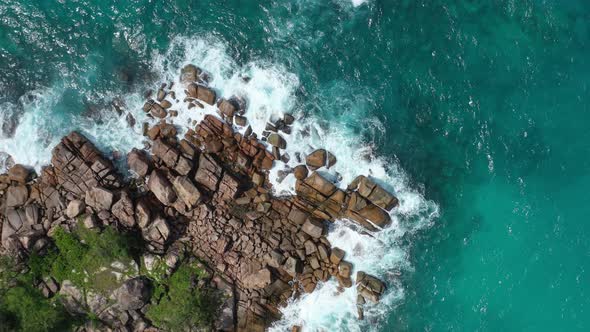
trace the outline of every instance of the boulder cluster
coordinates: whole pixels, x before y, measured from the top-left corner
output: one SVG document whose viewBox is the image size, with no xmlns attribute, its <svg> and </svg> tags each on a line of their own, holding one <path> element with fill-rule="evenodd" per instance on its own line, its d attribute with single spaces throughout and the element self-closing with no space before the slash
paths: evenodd
<svg viewBox="0 0 590 332">
<path fill-rule="evenodd" d="M 313 292 L 319 283 L 335 277 L 341 288 L 353 287 L 353 268 L 343 250 L 332 246 L 326 237 L 328 224 L 345 217 L 374 232 L 390 223 L 389 211 L 398 204 L 397 198 L 366 176 L 357 177 L 344 191 L 319 173 L 323 167 L 330 168 L 336 163 L 336 157 L 326 150 L 318 149 L 301 159 L 302 164 L 289 170 L 296 178 L 296 196 L 274 197 L 268 175 L 275 162 L 289 162 L 289 156 L 283 152 L 287 143 L 281 132 L 287 134 L 295 118 L 288 116 L 269 124 L 260 138 L 248 127 L 242 134 L 234 128 L 247 126 L 246 105 L 243 98 L 218 99 L 215 91 L 206 86 L 207 75 L 197 67 L 190 65 L 182 69 L 180 81 L 186 88 L 183 102 L 189 104 L 189 109 L 207 104 L 217 107 L 219 116 L 208 115 L 179 138 L 177 129 L 170 121 L 177 113 L 171 109 L 179 100 L 164 84 L 144 106 L 144 111 L 160 121 L 152 126 L 144 124 L 144 133 L 148 140 L 148 149 L 129 151 L 127 164 L 134 178 L 126 182 L 110 161 L 83 135 L 72 131 L 54 150 L 51 165 L 44 168 L 38 177 L 23 165 L 16 165 L 0 177 L 0 201 L 1 253 L 23 258 L 33 252 L 41 253 L 50 244 L 52 232 L 58 227 L 72 229 L 81 217 L 85 227 L 92 228 L 107 225 L 141 234 L 146 245 L 145 258 L 162 257 L 171 270 L 178 264 L 180 248 L 184 248 L 202 261 L 214 278 L 213 286 L 225 290 L 228 296 L 220 312 L 217 329 L 224 331 L 262 331 L 280 316 L 279 308 L 300 294 Z M 109 324 L 131 328 L 150 326 L 141 309 L 149 302 L 143 278 L 128 279 L 112 296 L 126 314 L 119 322 Z M 367 301 L 378 302 L 386 286 L 373 276 L 358 270 L 355 279 L 358 296 L 359 319 L 363 317 L 362 305 Z M 42 282 L 40 287 L 48 297 L 66 288 L 64 299 L 75 299 L 71 285 L 59 284 L 53 279 Z"/>
</svg>

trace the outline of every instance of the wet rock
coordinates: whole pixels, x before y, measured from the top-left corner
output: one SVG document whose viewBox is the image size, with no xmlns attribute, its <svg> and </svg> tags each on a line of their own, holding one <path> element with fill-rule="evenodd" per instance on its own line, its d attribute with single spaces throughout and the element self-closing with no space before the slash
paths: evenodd
<svg viewBox="0 0 590 332">
<path fill-rule="evenodd" d="M 338 271 L 340 276 L 346 278 L 350 278 L 352 270 L 352 264 L 348 262 L 344 261 L 341 261 L 338 266 Z"/>
<path fill-rule="evenodd" d="M 285 139 L 283 137 L 276 133 L 271 133 L 268 137 L 267 139 L 268 143 L 272 145 L 281 149 L 286 149 L 287 144 L 286 143 Z"/>
<path fill-rule="evenodd" d="M 192 83 L 198 81 L 201 70 L 197 67 L 191 64 L 185 66 L 181 69 L 180 80 L 181 83 L 186 84 Z"/>
<path fill-rule="evenodd" d="M 237 115 L 235 115 L 234 118 L 234 123 L 239 126 L 243 127 L 247 125 L 247 118 L 243 116 Z"/>
<path fill-rule="evenodd" d="M 308 170 L 306 166 L 304 165 L 297 165 L 293 170 L 294 175 L 296 179 L 300 180 L 304 180 L 308 175 Z"/>
<path fill-rule="evenodd" d="M 358 271 L 356 279 L 357 289 L 358 293 L 366 299 L 374 303 L 378 303 L 382 295 L 385 290 L 385 284 L 377 278 L 371 275 L 365 273 L 361 271 Z"/>
<path fill-rule="evenodd" d="M 148 182 L 148 186 L 149 190 L 153 192 L 156 197 L 161 202 L 165 205 L 169 205 L 173 204 L 177 200 L 177 196 L 175 192 L 172 187 L 171 183 L 161 171 L 156 169 L 150 174 Z"/>
<path fill-rule="evenodd" d="M 398 205 L 399 203 L 398 199 L 393 195 L 388 192 L 382 187 L 377 184 L 365 176 L 358 176 L 348 187 L 349 190 L 353 190 L 357 189 L 359 194 L 371 202 L 375 205 L 387 211 L 389 211 Z"/>
<path fill-rule="evenodd" d="M 339 265 L 345 255 L 345 253 L 342 249 L 335 247 L 331 249 L 330 262 L 335 265 Z"/>
<path fill-rule="evenodd" d="M 197 91 L 196 98 L 210 105 L 215 105 L 216 95 L 215 91 L 207 87 L 199 85 L 197 89 Z"/>
<path fill-rule="evenodd" d="M 220 103 L 219 104 L 219 109 L 221 113 L 225 116 L 229 118 L 233 117 L 237 111 L 237 106 L 232 102 L 230 100 L 222 99 Z"/>
<path fill-rule="evenodd" d="M 172 107 L 172 103 L 171 102 L 167 100 L 163 100 L 160 104 L 162 108 L 166 109 L 166 110 Z"/>
<path fill-rule="evenodd" d="M 325 149 L 318 149 L 310 153 L 306 158 L 306 163 L 309 168 L 313 170 L 317 169 L 326 165 L 327 157 L 327 153 Z"/>
</svg>

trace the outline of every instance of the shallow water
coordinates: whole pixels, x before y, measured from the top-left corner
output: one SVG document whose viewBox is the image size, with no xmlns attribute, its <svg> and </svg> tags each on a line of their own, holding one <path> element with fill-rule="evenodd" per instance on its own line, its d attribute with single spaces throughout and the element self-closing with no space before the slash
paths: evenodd
<svg viewBox="0 0 590 332">
<path fill-rule="evenodd" d="M 124 151 L 142 144 L 140 125 L 130 129 L 109 103 L 117 97 L 142 122 L 140 107 L 144 90 L 175 78 L 183 63 L 193 62 L 212 73 L 212 85 L 227 96 L 237 93 L 249 97 L 248 117 L 256 129 L 271 117 L 290 112 L 301 118 L 289 140 L 290 155 L 322 146 L 336 153 L 343 186 L 357 174 L 370 174 L 395 190 L 403 205 L 394 213 L 394 224 L 373 240 L 338 224 L 332 232 L 329 240 L 354 252 L 353 263 L 388 280 L 390 288 L 384 304 L 369 310 L 365 323 L 354 320 L 353 292 L 335 297 L 331 283 L 288 307 L 276 330 L 298 322 L 313 330 L 456 330 L 586 330 L 590 326 L 589 225 L 590 206 L 585 190 L 590 183 L 588 73 L 590 3 L 579 1 L 365 1 L 335 0 L 263 1 L 251 4 L 241 1 L 76 1 L 44 2 L 21 0 L 0 3 L 0 150 L 12 154 L 16 161 L 38 167 L 48 162 L 52 146 L 66 133 L 75 128 L 93 137 L 105 151 Z M 278 193 L 292 190 L 292 178 L 276 184 Z M 182 121 L 203 116 L 185 111 Z M 243 75 L 253 78 L 247 85 L 238 76 Z"/>
</svg>

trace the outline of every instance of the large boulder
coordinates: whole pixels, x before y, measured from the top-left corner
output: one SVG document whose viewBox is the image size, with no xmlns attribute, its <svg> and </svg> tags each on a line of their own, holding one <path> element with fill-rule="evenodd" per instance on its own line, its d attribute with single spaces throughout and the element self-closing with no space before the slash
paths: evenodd
<svg viewBox="0 0 590 332">
<path fill-rule="evenodd" d="M 154 194 L 159 201 L 166 205 L 171 205 L 177 200 L 177 196 L 170 182 L 164 174 L 164 173 L 156 169 L 150 174 L 148 183 L 148 187 Z"/>
<path fill-rule="evenodd" d="M 118 307 L 123 310 L 139 310 L 146 304 L 149 302 L 151 295 L 151 285 L 148 279 L 143 277 L 137 277 L 126 281 L 117 289 L 112 293 L 115 299 Z"/>
<path fill-rule="evenodd" d="M 173 184 L 175 190 L 179 198 L 190 208 L 194 207 L 201 199 L 201 194 L 197 187 L 196 187 L 188 177 L 184 176 L 179 176 L 174 179 Z"/>
<path fill-rule="evenodd" d="M 242 281 L 245 288 L 252 289 L 261 289 L 271 284 L 273 280 L 272 279 L 272 274 L 270 270 L 265 268 L 256 272 L 245 277 Z"/>
<path fill-rule="evenodd" d="M 90 189 L 90 190 L 86 192 L 85 203 L 89 206 L 93 208 L 98 211 L 106 210 L 110 210 L 113 203 L 114 196 L 113 192 L 105 188 L 101 187 L 95 187 Z"/>
<path fill-rule="evenodd" d="M 127 193 L 128 192 L 122 192 L 119 200 L 113 205 L 112 209 L 112 213 L 125 227 L 131 228 L 136 224 L 133 202 Z"/>
<path fill-rule="evenodd" d="M 201 72 L 200 68 L 199 68 L 194 65 L 190 64 L 188 64 L 181 69 L 180 80 L 181 83 L 186 84 L 192 83 L 197 81 Z"/>
<path fill-rule="evenodd" d="M 141 177 L 145 177 L 149 173 L 150 169 L 150 162 L 148 157 L 146 153 L 137 149 L 133 149 L 127 156 L 127 163 L 130 170 Z"/>
<path fill-rule="evenodd" d="M 375 205 L 387 211 L 389 211 L 398 205 L 399 203 L 398 199 L 393 195 L 388 192 L 382 187 L 377 184 L 365 176 L 358 176 L 348 187 L 349 190 L 353 190 L 357 189 L 358 194 L 365 198 L 371 202 Z"/>
<path fill-rule="evenodd" d="M 318 149 L 310 153 L 306 158 L 306 163 L 308 167 L 313 170 L 320 168 L 326 165 L 327 153 L 325 149 Z"/>
<path fill-rule="evenodd" d="M 281 149 L 286 149 L 286 146 L 287 144 L 284 138 L 280 135 L 276 133 L 272 133 L 268 136 L 267 140 L 270 145 L 271 143 L 271 145 Z"/>
<path fill-rule="evenodd" d="M 322 236 L 323 230 L 323 225 L 321 221 L 315 220 L 310 218 L 304 223 L 302 227 L 302 231 L 314 238 L 319 238 Z"/>
<path fill-rule="evenodd" d="M 28 201 L 29 193 L 27 187 L 23 185 L 16 186 L 12 186 L 7 189 L 6 196 L 6 207 L 16 207 L 24 205 Z"/>
<path fill-rule="evenodd" d="M 68 218 L 72 219 L 79 216 L 80 215 L 85 211 L 86 205 L 84 201 L 80 200 L 74 200 L 69 203 L 67 207 L 66 214 Z"/>
<path fill-rule="evenodd" d="M 385 284 L 377 278 L 364 272 L 359 271 L 356 278 L 357 290 L 360 295 L 364 298 L 374 303 L 379 302 L 380 298 L 385 290 Z"/>
<path fill-rule="evenodd" d="M 9 179 L 18 183 L 23 184 L 27 182 L 31 173 L 29 169 L 24 166 L 20 164 L 15 165 L 9 169 L 8 174 Z"/>
</svg>

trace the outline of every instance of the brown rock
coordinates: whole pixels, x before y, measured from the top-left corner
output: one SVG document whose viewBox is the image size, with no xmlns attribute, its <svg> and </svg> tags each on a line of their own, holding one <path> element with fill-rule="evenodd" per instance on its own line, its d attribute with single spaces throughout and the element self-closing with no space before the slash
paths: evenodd
<svg viewBox="0 0 590 332">
<path fill-rule="evenodd" d="M 243 116 L 237 115 L 235 115 L 234 118 L 234 123 L 239 126 L 243 127 L 247 125 L 247 118 Z"/>
<path fill-rule="evenodd" d="M 127 162 L 129 169 L 139 176 L 144 177 L 149 173 L 151 165 L 147 155 L 144 151 L 133 149 L 127 156 Z"/>
<path fill-rule="evenodd" d="M 296 258 L 292 257 L 289 257 L 286 261 L 283 266 L 283 270 L 285 270 L 288 274 L 294 278 L 302 271 L 302 265 L 300 261 Z"/>
<path fill-rule="evenodd" d="M 271 133 L 268 137 L 267 139 L 268 143 L 272 145 L 281 149 L 286 149 L 287 144 L 286 143 L 285 139 L 283 137 L 276 133 Z"/>
<path fill-rule="evenodd" d="M 191 64 L 184 66 L 181 70 L 180 78 L 180 82 L 184 84 L 188 84 L 197 81 L 201 72 L 201 70 L 197 67 Z"/>
<path fill-rule="evenodd" d="M 133 202 L 127 193 L 128 192 L 122 192 L 119 200 L 113 205 L 112 209 L 112 213 L 125 227 L 132 228 L 136 224 Z"/>
<path fill-rule="evenodd" d="M 321 221 L 318 221 L 310 218 L 304 223 L 301 230 L 314 238 L 320 238 L 323 232 L 323 225 Z"/>
<path fill-rule="evenodd" d="M 300 180 L 304 180 L 308 175 L 308 170 L 306 166 L 304 165 L 297 165 L 293 170 L 294 175 L 296 179 Z"/>
<path fill-rule="evenodd" d="M 358 193 L 363 197 L 367 199 L 374 204 L 387 211 L 389 211 L 399 204 L 398 199 L 383 188 L 372 181 L 365 176 L 359 176 L 349 185 L 348 189 L 351 190 L 358 189 Z"/>
<path fill-rule="evenodd" d="M 310 153 L 306 158 L 306 162 L 307 166 L 311 168 L 313 170 L 317 169 L 326 165 L 326 160 L 327 154 L 325 149 L 318 149 Z"/>
<path fill-rule="evenodd" d="M 27 182 L 31 173 L 29 169 L 24 166 L 20 164 L 16 164 L 9 169 L 8 174 L 9 179 L 18 183 L 23 184 Z"/>
<path fill-rule="evenodd" d="M 177 197 L 175 191 L 174 191 L 170 182 L 162 172 L 156 169 L 150 175 L 148 183 L 148 187 L 154 194 L 159 201 L 166 205 L 171 205 L 176 201 Z"/>
<path fill-rule="evenodd" d="M 252 289 L 261 289 L 269 285 L 273 282 L 272 274 L 270 270 L 265 268 L 256 272 L 245 277 L 242 281 L 245 288 Z"/>
<path fill-rule="evenodd" d="M 172 107 L 172 103 L 171 102 L 167 100 L 163 100 L 160 104 L 161 107 L 165 109 L 170 109 L 168 108 Z"/>
<path fill-rule="evenodd" d="M 341 249 L 337 247 L 335 247 L 331 249 L 330 262 L 335 265 L 339 265 L 345 255 L 345 252 Z"/>
<path fill-rule="evenodd" d="M 338 266 L 338 271 L 340 276 L 346 278 L 350 278 L 352 270 L 352 265 L 350 262 L 342 261 L 341 261 Z"/>
<path fill-rule="evenodd" d="M 190 208 L 194 207 L 201 199 L 201 194 L 197 187 L 196 187 L 188 177 L 184 176 L 179 176 L 174 179 L 173 184 L 175 190 L 181 200 Z"/>
<path fill-rule="evenodd" d="M 68 218 L 72 219 L 78 216 L 84 212 L 86 207 L 86 205 L 84 201 L 80 200 L 74 200 L 69 203 L 67 207 L 66 214 Z"/>
<path fill-rule="evenodd" d="M 6 196 L 6 207 L 15 207 L 24 205 L 28 199 L 29 195 L 27 187 L 23 185 L 16 186 L 12 186 L 7 189 Z"/>
<path fill-rule="evenodd" d="M 215 91 L 207 87 L 199 85 L 197 89 L 197 93 L 196 98 L 201 100 L 210 105 L 215 105 L 216 95 Z"/>
<path fill-rule="evenodd" d="M 136 205 L 135 212 L 136 220 L 140 228 L 144 229 L 148 226 L 151 220 L 151 212 L 148 203 L 143 199 L 138 201 Z"/>
<path fill-rule="evenodd" d="M 114 196 L 112 192 L 105 188 L 99 187 L 95 187 L 90 189 L 90 190 L 86 192 L 85 200 L 85 204 L 93 208 L 97 211 L 106 210 L 110 210 L 113 203 Z"/>
<path fill-rule="evenodd" d="M 231 101 L 224 99 L 223 98 L 219 104 L 219 109 L 222 114 L 229 118 L 233 117 L 237 110 L 237 108 Z"/>
</svg>

